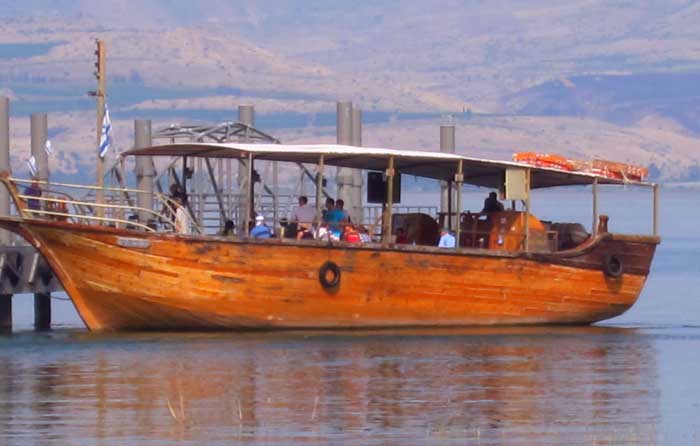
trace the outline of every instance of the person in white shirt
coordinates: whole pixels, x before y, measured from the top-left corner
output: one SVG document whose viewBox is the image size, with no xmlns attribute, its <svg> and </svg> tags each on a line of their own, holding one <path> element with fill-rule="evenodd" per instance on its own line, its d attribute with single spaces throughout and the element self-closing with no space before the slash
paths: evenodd
<svg viewBox="0 0 700 446">
<path fill-rule="evenodd" d="M 299 205 L 300 206 L 293 211 L 291 221 L 297 223 L 297 239 L 301 239 L 305 233 L 309 231 L 313 224 L 316 216 L 316 210 L 312 207 L 308 205 L 308 198 L 305 196 L 300 196 L 298 200 Z"/>
<path fill-rule="evenodd" d="M 176 206 L 174 226 L 175 226 L 175 232 L 179 234 L 183 234 L 187 235 L 191 234 L 191 221 L 188 213 L 182 203 L 182 198 L 178 196 L 173 199 Z"/>
<path fill-rule="evenodd" d="M 454 236 L 450 232 L 447 228 L 443 228 L 441 232 L 441 236 L 438 245 L 439 248 L 455 248 L 456 241 Z"/>
</svg>

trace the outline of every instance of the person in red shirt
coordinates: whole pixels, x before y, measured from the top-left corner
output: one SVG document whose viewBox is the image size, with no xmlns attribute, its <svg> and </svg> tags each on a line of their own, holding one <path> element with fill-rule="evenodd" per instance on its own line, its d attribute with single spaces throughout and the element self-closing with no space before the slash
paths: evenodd
<svg viewBox="0 0 700 446">
<path fill-rule="evenodd" d="M 396 239 L 396 243 L 399 244 L 407 244 L 408 242 L 408 238 L 405 231 L 403 227 L 401 227 L 397 229 Z"/>
<path fill-rule="evenodd" d="M 343 238 L 343 242 L 344 241 L 351 243 L 361 243 L 361 239 L 360 234 L 352 224 L 348 224 L 344 226 Z"/>
</svg>

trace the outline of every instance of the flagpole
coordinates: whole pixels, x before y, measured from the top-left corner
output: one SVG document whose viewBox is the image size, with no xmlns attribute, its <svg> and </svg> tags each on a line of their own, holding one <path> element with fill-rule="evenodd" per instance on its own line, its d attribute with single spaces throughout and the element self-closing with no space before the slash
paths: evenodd
<svg viewBox="0 0 700 446">
<path fill-rule="evenodd" d="M 105 104 L 106 69 L 105 46 L 104 41 L 98 38 L 96 42 L 97 48 L 95 52 L 97 58 L 95 75 L 98 81 L 98 87 L 96 92 L 97 104 L 97 127 L 96 125 L 97 143 L 96 190 L 96 204 L 104 204 L 104 159 L 100 154 L 100 150 L 103 122 L 104 122 Z M 96 206 L 96 216 L 100 218 L 104 217 L 104 208 L 101 206 Z"/>
</svg>

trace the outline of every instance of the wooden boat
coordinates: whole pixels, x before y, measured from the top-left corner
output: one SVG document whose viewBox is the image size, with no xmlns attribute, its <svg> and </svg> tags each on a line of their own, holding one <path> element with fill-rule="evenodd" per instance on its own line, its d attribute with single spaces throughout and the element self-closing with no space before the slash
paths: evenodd
<svg viewBox="0 0 700 446">
<path fill-rule="evenodd" d="M 47 219 L 54 213 L 29 209 L 16 181 L 5 175 L 3 179 L 19 209 L 19 217 L 0 217 L 0 226 L 22 236 L 45 256 L 90 330 L 350 328 L 546 324 L 587 324 L 620 315 L 635 303 L 646 281 L 659 236 L 608 234 L 605 221 L 584 240 L 564 249 L 555 242 L 563 237 L 529 213 L 530 188 L 575 185 L 623 184 L 626 182 L 589 173 L 565 172 L 518 163 L 474 159 L 452 154 L 328 145 L 314 146 L 192 143 L 150 147 L 127 152 L 126 156 L 217 157 L 248 160 L 251 171 L 254 159 L 318 164 L 318 186 L 325 166 L 330 165 L 384 171 L 387 181 L 380 241 L 360 244 L 325 240 L 257 239 L 245 235 L 231 238 L 203 234 L 187 235 L 156 231 L 140 223 L 127 230 L 116 217 L 104 224 L 100 217 L 71 213 Z M 522 196 L 523 209 L 504 211 L 471 221 L 462 212 L 454 231 L 459 242 L 454 249 L 396 243 L 392 236 L 393 180 L 397 172 L 447 181 L 457 188 L 455 209 L 460 209 L 462 183 L 501 189 L 507 199 Z M 321 203 L 320 187 L 317 191 L 317 211 Z M 256 204 L 248 201 L 247 216 Z M 644 186 L 656 187 L 646 183 L 626 183 Z"/>
</svg>

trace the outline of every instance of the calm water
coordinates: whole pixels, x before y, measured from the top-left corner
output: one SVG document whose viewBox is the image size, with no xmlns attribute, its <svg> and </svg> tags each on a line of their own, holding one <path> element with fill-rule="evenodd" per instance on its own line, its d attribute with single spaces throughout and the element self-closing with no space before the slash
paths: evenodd
<svg viewBox="0 0 700 446">
<path fill-rule="evenodd" d="M 452 331 L 242 333 L 94 334 L 83 330 L 68 301 L 57 301 L 54 309 L 59 328 L 45 335 L 30 332 L 31 300 L 16 298 L 15 317 L 18 327 L 13 335 L 0 337 L 0 445 L 81 445 L 254 444 L 259 445 L 314 444 L 382 445 L 401 444 L 567 445 L 572 444 L 700 444 L 700 257 L 700 231 L 696 226 L 700 211 L 693 207 L 697 200 L 692 192 L 665 192 L 663 198 L 663 241 L 644 293 L 637 305 L 625 315 L 594 327 L 469 329 Z M 631 191 L 612 193 L 605 191 L 600 202 L 604 211 L 612 214 L 611 229 L 647 231 L 650 227 L 650 195 Z M 588 208 L 581 208 L 582 193 L 569 196 L 558 191 L 540 194 L 534 208 L 542 218 L 557 215 L 586 222 L 590 220 Z"/>
</svg>

